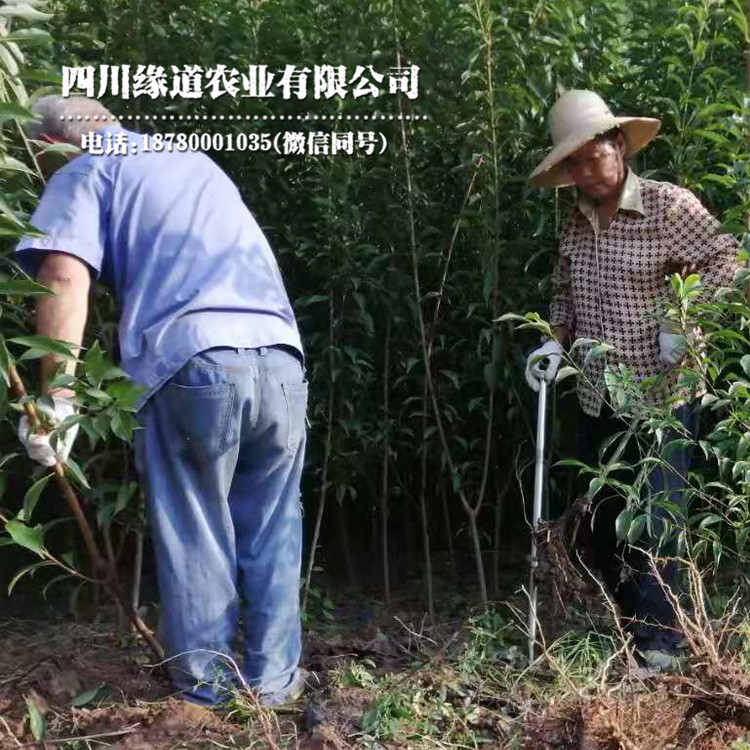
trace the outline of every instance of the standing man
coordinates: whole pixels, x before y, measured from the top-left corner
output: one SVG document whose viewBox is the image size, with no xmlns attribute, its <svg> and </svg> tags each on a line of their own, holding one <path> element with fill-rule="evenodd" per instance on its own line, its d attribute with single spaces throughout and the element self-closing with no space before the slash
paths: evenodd
<svg viewBox="0 0 750 750">
<path fill-rule="evenodd" d="M 91 275 L 112 286 L 120 307 L 119 336 L 122 368 L 144 389 L 135 439 L 137 467 L 144 487 L 156 555 L 162 612 L 161 633 L 174 686 L 189 700 L 207 706 L 227 699 L 234 678 L 225 658 L 232 657 L 240 623 L 244 637 L 243 678 L 270 707 L 299 697 L 305 685 L 298 669 L 301 645 L 299 602 L 301 543 L 300 480 L 304 458 L 307 391 L 300 337 L 279 270 L 268 242 L 228 176 L 202 152 L 144 151 L 143 137 L 122 128 L 101 104 L 88 98 L 41 97 L 32 108 L 41 118 L 30 135 L 37 140 L 82 145 L 83 135 L 92 131 L 106 142 L 126 144 L 126 155 L 77 155 L 51 177 L 30 223 L 47 234 L 42 238 L 23 238 L 17 248 L 19 261 L 56 294 L 38 299 L 36 332 L 80 345 L 86 318 Z M 34 459 L 53 464 L 56 457 L 46 437 L 30 435 L 27 422 L 18 430 Z M 60 421 L 73 412 L 72 392 L 59 388 L 53 394 L 54 416 Z M 42 389 L 58 362 L 42 360 Z"/>
<path fill-rule="evenodd" d="M 689 435 L 695 435 L 697 425 L 694 399 L 704 391 L 677 390 L 678 368 L 687 351 L 684 335 L 674 330 L 663 317 L 670 300 L 669 274 L 686 266 L 700 273 L 705 296 L 711 296 L 719 286 L 730 286 L 737 266 L 737 246 L 732 236 L 718 233 L 719 225 L 692 193 L 672 184 L 639 178 L 625 162 L 654 138 L 661 124 L 655 118 L 615 117 L 596 92 L 573 90 L 564 93 L 549 112 L 549 124 L 554 147 L 529 178 L 532 185 L 543 187 L 577 186 L 579 200 L 561 231 L 559 255 L 552 278 L 553 296 L 550 315 L 554 336 L 529 356 L 525 373 L 530 386 L 538 391 L 540 379 L 553 380 L 563 355 L 563 347 L 580 337 L 604 341 L 615 348 L 606 358 L 611 366 L 625 365 L 637 382 L 653 379 L 654 386 L 644 389 L 648 403 L 664 403 L 673 396 L 679 399 L 675 414 Z M 639 652 L 673 652 L 681 638 L 674 628 L 674 610 L 666 593 L 650 571 L 648 557 L 632 549 L 625 551 L 627 566 L 621 564 L 623 550 L 615 535 L 615 520 L 623 505 L 614 498 L 604 498 L 595 510 L 594 542 L 597 567 L 613 592 Z M 589 465 L 599 465 L 599 450 L 606 440 L 628 426 L 612 412 L 604 379 L 604 357 L 584 362 L 589 347 L 579 347 L 575 353 L 581 372 L 578 382 L 578 458 Z M 668 492 L 669 500 L 685 511 L 683 491 L 690 461 L 689 450 L 676 444 L 661 456 L 674 469 L 656 468 L 649 477 L 650 493 Z M 669 513 L 657 503 L 652 509 L 653 537 L 639 544 L 656 548 Z M 669 585 L 675 586 L 678 570 L 674 562 L 659 571 Z M 678 436 L 673 432 L 663 439 L 666 445 Z"/>
</svg>

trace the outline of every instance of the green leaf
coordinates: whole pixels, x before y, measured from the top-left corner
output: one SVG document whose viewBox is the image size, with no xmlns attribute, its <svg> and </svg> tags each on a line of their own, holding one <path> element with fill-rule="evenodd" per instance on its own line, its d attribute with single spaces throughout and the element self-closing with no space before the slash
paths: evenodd
<svg viewBox="0 0 750 750">
<path fill-rule="evenodd" d="M 527 318 L 521 315 L 514 313 L 506 313 L 499 317 L 494 319 L 493 322 L 500 322 L 517 321 L 522 323 L 526 323 L 528 322 Z"/>
<path fill-rule="evenodd" d="M 715 525 L 721 523 L 722 519 L 719 515 L 709 513 L 701 520 L 700 524 L 700 528 L 704 529 L 712 525 Z"/>
<path fill-rule="evenodd" d="M 39 295 L 54 296 L 53 292 L 43 285 L 31 280 L 15 279 L 6 280 L 0 281 L 0 295 L 27 296 Z"/>
<path fill-rule="evenodd" d="M 578 375 L 578 370 L 574 367 L 567 365 L 559 369 L 556 375 L 555 382 L 559 383 L 571 376 Z"/>
<path fill-rule="evenodd" d="M 629 527 L 627 534 L 627 539 L 630 544 L 635 544 L 641 537 L 645 527 L 647 518 L 646 514 L 641 514 L 633 519 Z"/>
<path fill-rule="evenodd" d="M 589 500 L 593 499 L 598 491 L 605 485 L 605 480 L 600 477 L 594 477 L 590 482 L 587 494 Z"/>
<path fill-rule="evenodd" d="M 54 585 L 64 580 L 69 579 L 73 577 L 70 573 L 63 573 L 63 574 L 53 577 L 50 581 L 46 583 L 42 590 L 42 597 L 46 600 L 47 593 L 50 588 Z"/>
<path fill-rule="evenodd" d="M 14 361 L 7 349 L 4 339 L 0 335 L 0 374 L 8 387 L 10 384 L 9 375 L 10 369 L 13 365 Z"/>
<path fill-rule="evenodd" d="M 366 733 L 370 733 L 377 728 L 379 721 L 379 712 L 377 706 L 368 710 L 363 714 L 362 721 L 362 730 Z"/>
<path fill-rule="evenodd" d="M 22 455 L 19 453 L 13 453 L 4 455 L 0 460 L 0 469 L 7 463 L 11 460 Z"/>
<path fill-rule="evenodd" d="M 40 154 L 49 154 L 49 153 L 66 155 L 71 154 L 76 155 L 82 153 L 82 150 L 77 146 L 73 144 L 60 142 L 50 143 L 36 141 L 34 142 L 40 144 L 39 151 Z"/>
<path fill-rule="evenodd" d="M 6 154 L 7 155 L 0 155 L 0 171 L 16 171 L 25 173 L 36 176 L 36 172 L 30 168 L 23 162 Z M 0 47 L 0 51 L 4 48 Z M 2 11 L 1 6 L 0 11 Z"/>
<path fill-rule="evenodd" d="M 79 694 L 71 701 L 71 707 L 82 707 L 94 701 L 100 694 L 104 688 L 104 684 L 100 684 L 99 686 L 91 690 L 86 691 Z"/>
<path fill-rule="evenodd" d="M 56 73 L 48 70 L 27 70 L 25 69 L 21 71 L 20 76 L 24 81 L 29 81 L 44 84 L 50 84 L 57 87 L 61 87 L 62 83 L 62 77 L 60 73 Z"/>
<path fill-rule="evenodd" d="M 68 457 L 64 465 L 65 473 L 70 475 L 78 485 L 90 490 L 90 486 L 80 466 L 72 458 Z"/>
<path fill-rule="evenodd" d="M 101 347 L 98 341 L 95 341 L 86 353 L 83 359 L 86 377 L 93 385 L 98 385 L 107 369 L 112 365 L 107 360 Z"/>
<path fill-rule="evenodd" d="M 109 384 L 106 389 L 107 394 L 116 401 L 121 408 L 127 410 L 134 410 L 138 401 L 145 392 L 144 388 L 137 385 L 128 379 L 123 379 Z"/>
<path fill-rule="evenodd" d="M 0 42 L 24 42 L 25 44 L 34 43 L 47 43 L 52 41 L 53 39 L 50 33 L 41 29 L 31 27 L 17 30 L 5 36 L 0 37 Z"/>
<path fill-rule="evenodd" d="M 128 439 L 128 435 L 125 429 L 121 413 L 115 410 L 110 421 L 110 428 L 115 435 L 122 440 L 127 441 Z"/>
<path fill-rule="evenodd" d="M 32 7 L 26 3 L 21 3 L 17 5 L 8 5 L 0 7 L 0 15 L 9 18 L 20 18 L 29 21 L 48 21 L 53 18 L 53 14 L 41 12 Z"/>
<path fill-rule="evenodd" d="M 28 712 L 31 731 L 33 736 L 37 742 L 43 741 L 47 733 L 47 722 L 36 700 L 30 696 L 25 696 L 25 700 Z"/>
<path fill-rule="evenodd" d="M 5 530 L 17 544 L 41 555 L 44 549 L 43 543 L 44 531 L 42 525 L 31 527 L 15 519 L 11 519 L 5 525 Z"/>
<path fill-rule="evenodd" d="M 10 596 L 17 583 L 21 580 L 21 578 L 27 574 L 33 575 L 36 571 L 38 569 L 45 567 L 55 566 L 57 564 L 50 560 L 45 560 L 31 564 L 25 567 L 16 574 L 11 581 L 8 587 L 8 596 Z"/>
<path fill-rule="evenodd" d="M 620 541 L 624 541 L 628 536 L 634 515 L 634 510 L 631 508 L 626 508 L 621 511 L 616 520 L 615 525 L 617 539 Z"/>
<path fill-rule="evenodd" d="M 586 353 L 583 364 L 583 368 L 586 368 L 592 360 L 602 358 L 610 351 L 614 351 L 615 347 L 608 343 L 603 342 L 594 346 Z"/>
<path fill-rule="evenodd" d="M 72 343 L 59 341 L 43 335 L 29 335 L 16 337 L 8 340 L 12 343 L 15 343 L 46 354 L 54 354 L 69 359 L 77 359 L 70 349 L 76 346 Z"/>
<path fill-rule="evenodd" d="M 446 376 L 453 384 L 456 389 L 460 389 L 460 381 L 458 375 L 454 372 L 447 370 L 441 370 L 440 373 Z"/>
<path fill-rule="evenodd" d="M 321 302 L 328 301 L 328 295 L 312 295 L 298 298 L 294 306 L 299 309 L 307 306 L 313 304 Z"/>
<path fill-rule="evenodd" d="M 49 354 L 49 352 L 43 349 L 29 348 L 17 359 L 18 362 L 22 362 L 32 360 L 39 359 Z"/>
<path fill-rule="evenodd" d="M 53 475 L 50 473 L 37 480 L 27 492 L 23 501 L 23 509 L 17 514 L 17 519 L 26 523 L 30 522 L 33 512 L 42 492 Z"/>
<path fill-rule="evenodd" d="M 12 118 L 21 121 L 34 121 L 42 119 L 26 108 L 12 102 L 4 101 L 0 103 L 0 120 L 10 119 Z M 0 37 L 0 41 L 4 43 L 8 41 L 6 37 Z"/>
<path fill-rule="evenodd" d="M 15 55 L 11 52 L 10 45 L 0 45 L 0 62 L 7 73 L 14 78 L 16 77 L 19 71 L 18 61 Z"/>
<path fill-rule="evenodd" d="M 117 494 L 116 504 L 114 510 L 115 514 L 119 513 L 126 508 L 137 489 L 137 485 L 134 481 L 129 483 L 120 485 Z"/>
<path fill-rule="evenodd" d="M 554 467 L 567 466 L 574 467 L 585 470 L 590 468 L 588 465 L 581 461 L 576 459 L 561 459 L 554 464 Z"/>
<path fill-rule="evenodd" d="M 112 399 L 109 394 L 97 388 L 90 387 L 85 389 L 84 387 L 83 392 L 90 397 L 100 402 L 108 402 Z"/>
<path fill-rule="evenodd" d="M 47 386 L 50 391 L 55 389 L 72 387 L 77 381 L 75 377 L 66 373 L 60 373 L 48 382 Z"/>
</svg>

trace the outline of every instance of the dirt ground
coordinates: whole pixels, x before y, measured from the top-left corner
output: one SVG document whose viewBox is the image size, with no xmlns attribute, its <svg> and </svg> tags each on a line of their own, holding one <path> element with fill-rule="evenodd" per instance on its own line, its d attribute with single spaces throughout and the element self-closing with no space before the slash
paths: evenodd
<svg viewBox="0 0 750 750">
<path fill-rule="evenodd" d="M 304 700 L 290 710 L 273 714 L 259 710 L 252 700 L 212 712 L 176 698 L 161 668 L 151 666 L 149 655 L 131 634 L 114 631 L 109 625 L 60 620 L 56 622 L 14 619 L 0 622 L 0 749 L 23 746 L 106 747 L 128 750 L 155 748 L 251 747 L 260 744 L 314 747 L 349 747 L 348 736 L 357 731 L 363 714 L 376 698 L 375 687 L 339 686 L 334 691 L 318 685 L 311 692 L 313 703 Z M 375 622 L 364 625 L 357 623 L 356 633 L 341 634 L 330 628 L 325 638 L 314 629 L 306 630 L 304 665 L 322 678 L 339 666 L 365 660 L 382 672 L 407 668 L 410 648 L 384 635 Z M 35 742 L 32 714 L 42 715 L 45 742 Z"/>
<path fill-rule="evenodd" d="M 303 664 L 321 680 L 298 705 L 274 713 L 260 709 L 252 699 L 239 699 L 226 708 L 210 711 L 176 699 L 160 668 L 151 665 L 149 655 L 131 634 L 118 632 L 105 622 L 9 620 L 0 623 L 0 747 L 139 750 L 189 748 L 301 748 L 305 750 L 342 750 L 349 747 L 390 748 L 483 748 L 497 750 L 750 750 L 750 722 L 711 718 L 706 711 L 695 711 L 695 703 L 676 682 L 662 677 L 611 682 L 594 688 L 565 683 L 551 670 L 524 671 L 517 646 L 498 638 L 489 621 L 446 621 L 442 627 L 429 629 L 416 613 L 374 611 L 364 617 L 330 613 L 326 620 L 306 627 Z"/>
</svg>

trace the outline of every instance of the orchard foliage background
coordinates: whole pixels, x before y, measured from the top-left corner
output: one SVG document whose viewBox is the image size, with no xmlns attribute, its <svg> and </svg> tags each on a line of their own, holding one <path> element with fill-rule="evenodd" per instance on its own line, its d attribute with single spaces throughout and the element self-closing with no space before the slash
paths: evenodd
<svg viewBox="0 0 750 750">
<path fill-rule="evenodd" d="M 549 146 L 544 115 L 563 88 L 592 88 L 601 93 L 615 112 L 661 117 L 663 134 L 633 165 L 640 174 L 679 183 L 695 191 L 742 238 L 750 178 L 747 170 L 748 10 L 739 0 L 465 0 L 417 0 L 407 3 L 354 0 L 192 0 L 177 4 L 163 0 L 54 0 L 45 7 L 53 16 L 7 14 L 13 27 L 41 29 L 23 39 L 23 91 L 3 84 L 4 147 L 10 157 L 30 163 L 11 110 L 40 85 L 53 90 L 62 65 L 142 64 L 280 68 L 287 64 L 371 65 L 382 72 L 398 62 L 420 66 L 419 99 L 391 97 L 320 100 L 167 99 L 104 100 L 120 118 L 139 115 L 419 115 L 427 121 L 329 122 L 159 122 L 158 130 L 221 132 L 372 128 L 388 136 L 384 155 L 280 157 L 272 153 L 212 152 L 235 181 L 277 252 L 305 341 L 311 385 L 309 451 L 303 488 L 309 548 L 318 547 L 314 563 L 358 589 L 375 584 L 386 601 L 408 581 L 419 583 L 427 609 L 434 609 L 435 587 L 466 594 L 468 579 L 482 600 L 502 592 L 504 571 L 526 575 L 524 497 L 529 495 L 534 403 L 523 378 L 523 357 L 536 338 L 494 321 L 507 311 L 545 310 L 558 218 L 570 195 L 529 189 L 525 179 Z M 85 491 L 89 513 L 124 568 L 141 540 L 140 500 L 120 425 L 128 406 L 100 385 L 107 379 L 88 384 L 111 398 L 88 395 L 92 411 L 74 453 L 92 488 Z M 2 163 L 2 234 L 7 258 L 42 185 L 32 172 Z M 105 289 L 96 292 L 88 336 L 115 354 L 115 304 Z M 21 456 L 3 466 L 6 488 L 0 504 L 13 514 L 23 507 L 32 466 Z M 32 331 L 27 300 L 10 294 L 3 309 L 2 332 L 8 338 Z M 571 455 L 570 395 L 563 396 L 554 422 L 554 457 Z M 75 535 L 64 524 L 50 528 L 44 543 L 65 553 L 76 551 Z M 62 507 L 51 484 L 34 510 L 45 524 L 58 518 Z M 552 474 L 552 506 L 572 500 L 572 477 L 557 469 Z M 34 551 L 3 547 L 0 570 L 9 577 Z M 5 404 L 1 454 L 15 453 L 15 415 Z M 156 130 L 152 122 L 124 119 L 125 127 Z M 3 82 L 17 80 L 3 53 Z M 318 568 L 306 570 L 316 593 Z"/>
</svg>

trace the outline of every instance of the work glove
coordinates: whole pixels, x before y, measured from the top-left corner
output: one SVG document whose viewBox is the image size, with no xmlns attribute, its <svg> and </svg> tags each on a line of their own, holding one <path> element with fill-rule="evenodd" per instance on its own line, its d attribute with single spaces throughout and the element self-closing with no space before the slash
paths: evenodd
<svg viewBox="0 0 750 750">
<path fill-rule="evenodd" d="M 32 432 L 29 418 L 24 414 L 19 422 L 18 433 L 19 439 L 26 449 L 29 457 L 44 466 L 51 467 L 55 465 L 58 458 L 63 462 L 67 460 L 78 430 L 77 424 L 66 429 L 64 433 L 54 432 L 47 434 Z M 37 402 L 36 407 L 40 417 L 45 414 L 53 428 L 57 428 L 66 419 L 74 414 L 76 410 L 72 399 L 60 397 L 51 397 L 52 406 L 44 402 Z"/>
<path fill-rule="evenodd" d="M 527 359 L 525 373 L 526 380 L 534 392 L 539 391 L 540 381 L 544 378 L 548 383 L 554 380 L 561 362 L 563 353 L 562 347 L 556 340 L 551 339 L 532 352 Z"/>
<path fill-rule="evenodd" d="M 659 340 L 660 360 L 665 364 L 669 366 L 675 366 L 681 362 L 688 350 L 686 337 L 683 334 L 664 331 L 659 332 Z"/>
</svg>

